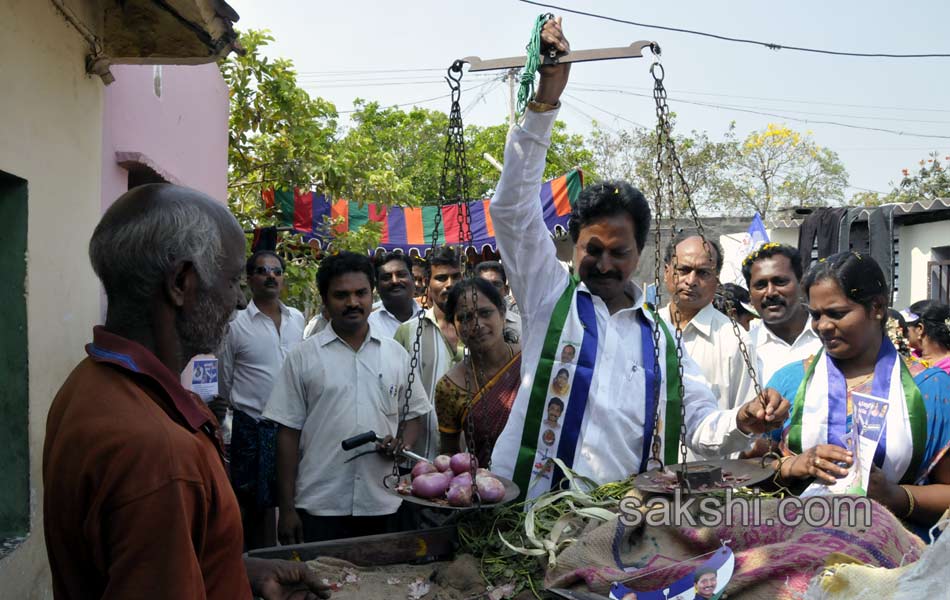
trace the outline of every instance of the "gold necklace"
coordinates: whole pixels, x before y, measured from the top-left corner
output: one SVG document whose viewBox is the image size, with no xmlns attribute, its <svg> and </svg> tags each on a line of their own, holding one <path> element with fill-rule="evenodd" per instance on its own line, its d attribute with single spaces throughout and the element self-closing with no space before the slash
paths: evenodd
<svg viewBox="0 0 950 600">
<path fill-rule="evenodd" d="M 481 383 L 479 380 L 478 373 L 476 369 L 474 357 L 470 354 L 468 358 L 469 366 L 475 381 L 477 389 L 481 389 Z M 505 342 L 505 345 L 508 351 L 508 360 L 499 367 L 499 371 L 513 356 L 513 349 L 510 343 Z M 481 368 L 477 370 L 482 372 L 484 377 L 484 372 Z M 492 378 L 486 378 L 490 380 Z M 497 374 L 496 370 L 495 374 Z"/>
<path fill-rule="evenodd" d="M 861 377 L 858 381 L 852 384 L 847 386 L 847 391 L 850 392 L 856 388 L 864 384 L 873 378 L 874 372 Z"/>
</svg>

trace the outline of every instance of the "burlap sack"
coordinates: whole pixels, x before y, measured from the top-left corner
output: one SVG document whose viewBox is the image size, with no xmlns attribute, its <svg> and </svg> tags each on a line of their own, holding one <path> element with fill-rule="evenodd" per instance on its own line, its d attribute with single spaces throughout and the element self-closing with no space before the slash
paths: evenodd
<svg viewBox="0 0 950 600">
<path fill-rule="evenodd" d="M 732 524 L 723 523 L 714 527 L 661 525 L 626 526 L 618 518 L 605 523 L 583 536 L 559 555 L 556 567 L 546 573 L 546 587 L 568 587 L 586 585 L 592 591 L 606 595 L 613 581 L 623 580 L 633 590 L 658 590 L 693 571 L 706 558 L 691 558 L 714 551 L 726 541 L 736 557 L 734 574 L 724 592 L 731 598 L 774 600 L 801 599 L 811 579 L 824 568 L 829 557 L 835 562 L 849 561 L 871 566 L 892 569 L 917 560 L 925 546 L 919 538 L 905 529 L 897 518 L 880 504 L 868 500 L 871 527 L 864 527 L 866 511 L 860 506 L 853 510 L 838 505 L 838 520 L 830 513 L 818 523 L 782 524 L 777 518 L 781 500 L 759 499 L 757 524 L 751 523 L 738 505 L 714 508 L 705 514 L 731 515 Z M 786 504 L 785 521 L 796 519 L 801 512 L 800 507 Z M 694 503 L 688 513 L 698 518 L 700 505 Z M 855 526 L 847 524 L 848 512 L 853 512 L 857 522 Z"/>
<path fill-rule="evenodd" d="M 893 569 L 885 569 L 857 564 L 842 564 L 827 569 L 812 581 L 803 600 L 919 600 L 925 598 L 950 598 L 946 569 L 950 561 L 950 536 L 943 535 L 926 548 L 918 561 Z M 948 510 L 941 519 L 945 526 L 950 515 Z"/>
</svg>

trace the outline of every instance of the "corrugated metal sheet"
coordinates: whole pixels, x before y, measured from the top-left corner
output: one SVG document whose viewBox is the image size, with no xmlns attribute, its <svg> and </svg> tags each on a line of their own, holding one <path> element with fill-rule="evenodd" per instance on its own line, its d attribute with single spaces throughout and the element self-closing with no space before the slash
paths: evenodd
<svg viewBox="0 0 950 600">
<path fill-rule="evenodd" d="M 910 203 L 897 203 L 894 212 L 895 217 L 907 215 L 915 215 L 935 211 L 941 211 L 945 210 L 950 211 L 950 197 L 930 200 L 922 200 Z M 807 215 L 799 217 L 769 218 L 766 221 L 766 228 L 792 228 L 800 226 Z M 880 207 L 868 207 L 856 217 L 855 221 L 865 221 L 872 210 Z"/>
</svg>

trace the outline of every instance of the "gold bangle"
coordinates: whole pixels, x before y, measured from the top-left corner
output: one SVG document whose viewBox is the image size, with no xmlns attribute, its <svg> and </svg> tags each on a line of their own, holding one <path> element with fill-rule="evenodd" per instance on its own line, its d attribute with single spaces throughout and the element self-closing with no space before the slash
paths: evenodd
<svg viewBox="0 0 950 600">
<path fill-rule="evenodd" d="M 559 108 L 560 103 L 553 105 L 541 102 L 534 100 L 529 101 L 527 106 L 529 110 L 533 112 L 542 113 L 551 111 Z"/>
<path fill-rule="evenodd" d="M 906 519 L 910 517 L 914 511 L 916 507 L 916 503 L 915 499 L 913 495 L 906 485 L 900 485 L 901 489 L 906 493 L 908 500 L 909 505 L 907 511 L 902 518 Z"/>
</svg>

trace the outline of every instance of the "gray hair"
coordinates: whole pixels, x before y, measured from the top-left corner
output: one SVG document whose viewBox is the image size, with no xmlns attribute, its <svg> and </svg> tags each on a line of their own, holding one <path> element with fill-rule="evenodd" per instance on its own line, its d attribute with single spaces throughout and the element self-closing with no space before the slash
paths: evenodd
<svg viewBox="0 0 950 600">
<path fill-rule="evenodd" d="M 214 273 L 223 256 L 221 227 L 207 207 L 183 194 L 163 194 L 161 190 L 152 190 L 161 196 L 160 200 L 142 198 L 134 211 L 126 210 L 123 216 L 111 215 L 109 210 L 95 230 L 89 244 L 89 255 L 94 270 L 102 282 L 111 305 L 144 302 L 160 288 L 167 272 L 180 262 L 187 261 L 193 264 L 204 287 L 212 285 Z"/>
</svg>

